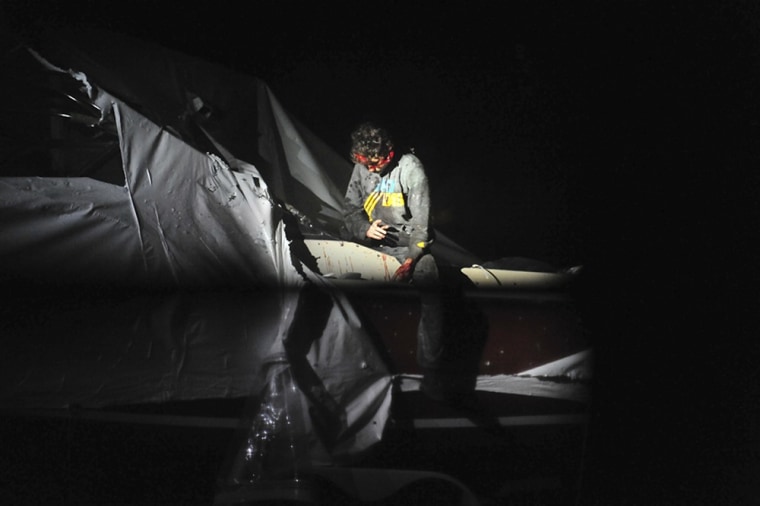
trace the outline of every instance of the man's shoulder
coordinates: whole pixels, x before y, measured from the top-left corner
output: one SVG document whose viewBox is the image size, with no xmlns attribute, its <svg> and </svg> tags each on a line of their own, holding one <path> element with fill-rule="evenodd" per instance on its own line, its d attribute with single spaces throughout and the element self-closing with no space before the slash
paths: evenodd
<svg viewBox="0 0 760 506">
<path fill-rule="evenodd" d="M 421 161 L 415 154 L 411 153 L 406 153 L 401 156 L 398 163 L 398 166 L 405 169 L 425 169 Z"/>
<path fill-rule="evenodd" d="M 356 178 L 361 177 L 364 173 L 368 172 L 366 168 L 362 165 L 357 163 L 353 166 L 351 173 L 351 178 Z"/>
</svg>

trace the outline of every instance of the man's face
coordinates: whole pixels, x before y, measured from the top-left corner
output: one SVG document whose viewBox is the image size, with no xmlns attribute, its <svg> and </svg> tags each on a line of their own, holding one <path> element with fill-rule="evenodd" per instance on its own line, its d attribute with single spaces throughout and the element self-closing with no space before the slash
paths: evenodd
<svg viewBox="0 0 760 506">
<path fill-rule="evenodd" d="M 381 157 L 377 156 L 373 157 L 369 157 L 356 153 L 353 156 L 355 162 L 365 165 L 370 172 L 380 172 L 388 165 L 393 158 L 395 152 L 391 151 L 386 157 Z"/>
</svg>

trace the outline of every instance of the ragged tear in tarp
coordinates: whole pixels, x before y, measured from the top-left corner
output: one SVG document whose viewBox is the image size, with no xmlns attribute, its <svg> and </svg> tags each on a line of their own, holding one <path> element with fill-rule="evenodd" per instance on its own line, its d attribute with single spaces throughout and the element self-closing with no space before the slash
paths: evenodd
<svg viewBox="0 0 760 506">
<path fill-rule="evenodd" d="M 317 413 L 323 401 L 342 414 L 343 429 L 326 441 L 312 431 L 310 447 L 329 457 L 358 453 L 379 440 L 386 423 L 390 397 L 390 374 L 349 303 L 326 280 L 318 278 L 292 254 L 283 208 L 256 166 L 234 155 L 234 168 L 221 156 L 199 150 L 106 90 L 78 68 L 76 74 L 90 83 L 95 101 L 116 125 L 125 184 L 121 186 L 86 177 L 9 177 L 0 179 L 1 272 L 16 297 L 2 310 L 4 349 L 0 356 L 0 404 L 4 409 L 102 407 L 143 403 L 259 396 L 267 382 L 266 365 L 285 356 L 296 376 L 308 378 L 321 396 L 303 393 Z M 307 286 L 318 286 L 321 321 L 299 350 L 289 349 L 286 342 L 298 320 L 296 308 Z M 249 142 L 257 145 L 255 131 Z"/>
</svg>

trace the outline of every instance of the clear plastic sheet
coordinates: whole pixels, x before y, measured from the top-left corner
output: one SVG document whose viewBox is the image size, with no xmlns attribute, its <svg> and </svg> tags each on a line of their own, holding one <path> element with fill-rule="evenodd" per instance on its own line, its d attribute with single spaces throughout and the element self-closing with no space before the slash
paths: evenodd
<svg viewBox="0 0 760 506">
<path fill-rule="evenodd" d="M 251 420 L 249 429 L 244 441 L 234 459 L 229 474 L 224 480 L 225 485 L 231 486 L 256 483 L 272 480 L 293 480 L 297 481 L 307 474 L 311 464 L 309 453 L 309 430 L 308 409 L 300 392 L 296 385 L 289 365 L 285 361 L 270 365 L 268 379 L 261 395 L 259 408 Z"/>
</svg>

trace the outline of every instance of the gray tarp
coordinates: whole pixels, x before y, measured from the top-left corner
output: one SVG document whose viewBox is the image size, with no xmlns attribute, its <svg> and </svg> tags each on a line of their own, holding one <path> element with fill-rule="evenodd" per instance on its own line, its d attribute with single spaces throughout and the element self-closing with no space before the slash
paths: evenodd
<svg viewBox="0 0 760 506">
<path fill-rule="evenodd" d="M 0 257 L 4 277 L 31 281 L 25 288 L 34 294 L 34 306 L 21 313 L 5 314 L 2 333 L 4 351 L 0 356 L 0 405 L 4 408 L 64 408 L 76 405 L 87 408 L 175 400 L 243 397 L 259 394 L 271 379 L 267 364 L 293 358 L 285 343 L 308 315 L 298 309 L 305 286 L 315 286 L 322 301 L 320 325 L 300 352 L 296 375 L 309 377 L 332 415 L 342 422 L 328 446 L 333 455 L 359 452 L 381 438 L 390 401 L 390 375 L 347 301 L 327 283 L 293 258 L 281 207 L 256 166 L 239 158 L 224 141 L 210 134 L 206 140 L 217 146 L 226 158 L 197 149 L 173 129 L 158 124 L 93 80 L 87 70 L 103 74 L 105 69 L 72 50 L 70 60 L 83 62 L 84 68 L 57 69 L 61 65 L 43 61 L 50 71 L 74 76 L 101 111 L 101 121 L 115 122 L 124 184 L 113 184 L 88 177 L 48 177 L 26 176 L 0 178 Z M 316 219 L 337 218 L 335 186 L 324 177 L 316 159 L 330 156 L 319 143 L 309 144 L 266 88 L 249 77 L 227 85 L 230 94 L 248 93 L 240 102 L 258 104 L 245 124 L 255 128 L 247 133 L 261 163 L 271 168 L 279 164 L 284 175 L 278 182 L 294 181 L 292 202 L 327 201 L 313 212 Z M 211 82 L 219 78 L 210 66 L 196 72 Z M 139 102 L 143 110 L 158 102 Z M 168 65 L 168 75 L 182 67 Z M 162 63 L 173 62 L 163 53 Z M 55 287 L 54 297 L 44 296 Z"/>
<path fill-rule="evenodd" d="M 47 44 L 37 54 L 16 48 L 6 70 L 32 90 L 63 78 L 75 84 L 93 106 L 77 107 L 79 112 L 36 122 L 29 111 L 36 98 L 18 99 L 20 114 L 3 117 L 4 127 L 18 137 L 3 154 L 0 184 L 0 276 L 13 281 L 15 303 L 4 305 L 1 327 L 4 351 L 0 356 L 0 406 L 7 408 L 64 408 L 75 405 L 87 408 L 178 400 L 236 398 L 260 393 L 272 383 L 271 370 L 281 371 L 283 356 L 293 361 L 294 374 L 309 385 L 308 402 L 325 406 L 323 414 L 338 422 L 329 444 L 332 455 L 358 453 L 379 439 L 387 422 L 392 377 L 350 304 L 328 280 L 314 274 L 303 260 L 290 218 L 300 219 L 298 229 L 338 233 L 342 194 L 351 166 L 288 114 L 262 81 L 162 49 L 87 33 L 77 44 L 66 39 Z M 48 146 L 36 137 L 48 131 L 53 149 L 72 126 L 60 120 L 86 122 L 84 140 L 110 148 L 94 158 L 89 151 L 50 149 L 49 166 L 31 164 L 21 154 Z M 299 310 L 306 287 L 316 287 L 318 316 Z M 468 252 L 450 244 L 453 255 L 467 265 Z M 295 334 L 307 334 L 289 346 L 285 342 Z M 100 126 L 103 135 L 86 135 Z M 79 168 L 96 166 L 92 174 Z"/>
</svg>

